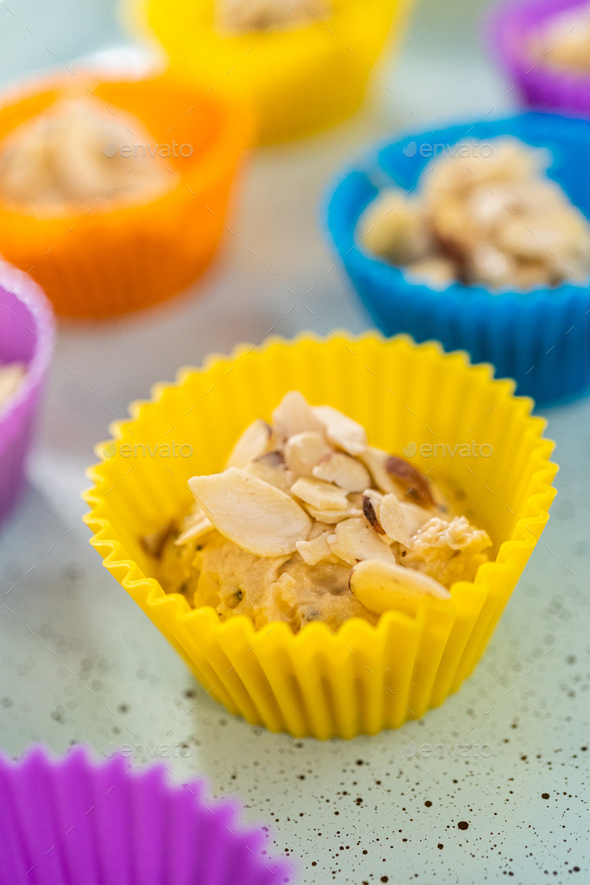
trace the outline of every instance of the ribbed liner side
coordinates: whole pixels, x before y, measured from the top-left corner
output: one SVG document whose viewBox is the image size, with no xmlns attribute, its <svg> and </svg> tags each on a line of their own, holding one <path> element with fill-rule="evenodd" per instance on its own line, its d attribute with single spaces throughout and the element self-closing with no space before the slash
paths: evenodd
<svg viewBox="0 0 590 885">
<path fill-rule="evenodd" d="M 173 424 L 191 437 L 194 457 L 177 465 L 175 476 L 157 459 L 139 459 L 133 471 L 118 457 L 103 460 L 91 470 L 96 487 L 86 494 L 92 509 L 85 519 L 95 532 L 92 542 L 105 556 L 105 563 L 180 652 L 207 691 L 250 722 L 297 735 L 350 737 L 401 725 L 408 717 L 419 716 L 457 689 L 478 660 L 544 526 L 555 490 L 550 486 L 557 467 L 549 461 L 553 444 L 541 437 L 545 422 L 530 415 L 531 401 L 513 397 L 510 381 L 492 381 L 489 366 L 470 367 L 463 354 L 446 355 L 433 343 L 417 347 L 404 336 L 387 342 L 373 335 L 355 339 L 340 334 L 324 341 L 305 337 L 293 343 L 273 340 L 261 348 L 242 347 L 234 354 L 209 363 L 205 370 L 183 370 L 180 385 L 155 387 L 153 402 L 134 405 L 128 429 L 137 438 L 156 439 Z M 450 603 L 425 603 L 414 618 L 396 611 L 384 614 L 376 627 L 356 618 L 346 622 L 334 636 L 319 622 L 294 635 L 285 624 L 270 624 L 257 631 L 244 616 L 221 623 L 211 607 L 191 611 L 184 597 L 164 594 L 157 581 L 139 569 L 138 538 L 154 526 L 154 513 L 171 514 L 186 498 L 186 480 L 191 474 L 221 469 L 239 429 L 260 415 L 267 418 L 283 394 L 295 386 L 315 402 L 327 401 L 366 424 L 370 440 L 395 452 L 433 430 L 437 441 L 455 443 L 457 436 L 476 426 L 478 440 L 494 447 L 490 458 L 432 458 L 434 480 L 441 472 L 463 490 L 465 507 L 491 532 L 496 560 L 479 568 L 475 581 L 454 584 Z"/>
</svg>

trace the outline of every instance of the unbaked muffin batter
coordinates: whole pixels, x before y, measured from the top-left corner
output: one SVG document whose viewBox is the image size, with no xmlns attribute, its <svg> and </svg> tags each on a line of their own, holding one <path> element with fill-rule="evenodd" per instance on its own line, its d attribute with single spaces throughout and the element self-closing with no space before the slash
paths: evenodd
<svg viewBox="0 0 590 885">
<path fill-rule="evenodd" d="M 196 501 L 188 515 L 142 540 L 145 549 L 158 559 L 158 576 L 166 593 L 181 592 L 193 607 L 212 606 L 222 620 L 244 614 L 257 626 L 284 620 L 295 632 L 313 621 L 321 621 L 334 631 L 350 617 L 360 617 L 375 625 L 382 611 L 427 598 L 449 600 L 449 587 L 457 580 L 474 580 L 478 566 L 489 559 L 485 551 L 492 544 L 486 532 L 473 526 L 465 516 L 453 515 L 438 489 L 411 462 L 369 445 L 363 426 L 329 406 L 311 407 L 297 390 L 287 394 L 273 413 L 272 426 L 259 419 L 249 426 L 235 445 L 224 472 L 188 480 Z M 375 600 L 376 582 L 383 589 Z"/>
<path fill-rule="evenodd" d="M 231 36 L 254 32 L 268 33 L 272 30 L 283 31 L 305 26 L 329 18 L 331 3 L 327 0 L 218 0 L 216 7 L 216 28 L 222 35 Z"/>
<path fill-rule="evenodd" d="M 0 144 L 0 200 L 19 208 L 43 214 L 61 213 L 72 207 L 85 210 L 112 205 L 115 201 L 142 202 L 168 191 L 173 185 L 174 175 L 166 169 L 165 160 L 159 156 L 156 141 L 137 119 L 117 109 L 109 109 L 95 98 L 74 97 L 59 101 L 9 134 Z"/>
<path fill-rule="evenodd" d="M 570 201 L 562 189 L 544 174 L 549 161 L 545 151 L 533 149 L 514 138 L 501 138 L 482 145 L 467 143 L 444 148 L 447 155 L 436 158 L 418 181 L 418 195 L 407 195 L 398 188 L 386 188 L 367 208 L 359 220 L 357 234 L 364 248 L 391 263 L 403 267 L 407 279 L 442 289 L 457 281 L 467 285 L 482 285 L 494 291 L 510 289 L 527 290 L 539 287 L 555 287 L 563 284 L 586 285 L 590 276 L 590 223 Z"/>
<path fill-rule="evenodd" d="M 587 5 L 580 5 L 553 16 L 543 23 L 531 40 L 530 46 L 532 58 L 549 66 L 584 75 L 590 74 L 590 16 Z"/>
</svg>

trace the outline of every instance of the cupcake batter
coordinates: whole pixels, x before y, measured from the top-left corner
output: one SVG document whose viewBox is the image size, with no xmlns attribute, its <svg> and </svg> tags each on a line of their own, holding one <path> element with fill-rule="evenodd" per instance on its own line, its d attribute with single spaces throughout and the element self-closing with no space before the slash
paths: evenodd
<svg viewBox="0 0 590 885">
<path fill-rule="evenodd" d="M 19 362 L 12 362 L 4 365 L 0 364 L 0 410 L 3 405 L 17 390 L 25 376 L 26 369 L 24 364 Z"/>
<path fill-rule="evenodd" d="M 9 134 L 0 144 L 0 200 L 19 208 L 42 213 L 62 212 L 72 206 L 87 209 L 93 206 L 108 206 L 117 201 L 140 202 L 153 198 L 172 188 L 173 177 L 165 167 L 165 163 L 157 154 L 153 157 L 148 155 L 145 146 L 153 146 L 155 141 L 138 120 L 117 110 L 113 113 L 97 100 L 86 97 L 65 99 L 56 103 Z M 122 156 L 121 147 L 128 144 L 131 150 L 124 149 Z"/>
<path fill-rule="evenodd" d="M 272 426 L 261 420 L 252 423 L 235 445 L 224 473 L 192 478 L 188 483 L 197 500 L 186 517 L 143 539 L 144 548 L 158 559 L 158 576 L 166 592 L 181 592 L 193 607 L 213 606 L 222 621 L 240 614 L 249 617 L 256 627 L 283 620 L 296 632 L 313 621 L 322 621 L 333 631 L 351 617 L 360 617 L 375 625 L 382 610 L 395 606 L 396 596 L 409 588 L 415 598 L 449 599 L 448 589 L 457 579 L 473 580 L 479 565 L 488 560 L 485 549 L 492 545 L 486 532 L 471 525 L 464 516 L 453 516 L 437 488 L 410 462 L 369 445 L 363 427 L 331 407 L 311 407 L 297 390 L 287 394 L 273 413 Z M 386 571 L 385 594 L 388 602 L 365 605 L 364 583 L 371 583 L 371 563 Z M 358 563 L 370 566 L 354 575 Z"/>
<path fill-rule="evenodd" d="M 266 33 L 272 30 L 287 30 L 305 26 L 319 20 L 324 20 L 329 17 L 330 7 L 328 0 L 219 0 L 216 11 L 219 31 L 228 35 L 238 35 L 257 31 Z"/>
<path fill-rule="evenodd" d="M 557 67 L 584 75 L 590 74 L 590 17 L 586 6 L 581 6 L 566 11 L 549 19 L 535 35 L 531 41 L 531 53 L 535 59 L 552 67 Z"/>
<path fill-rule="evenodd" d="M 471 285 L 480 285 L 495 291 L 510 289 L 528 290 L 540 287 L 555 287 L 563 284 L 586 285 L 590 276 L 590 224 L 583 214 L 571 203 L 562 189 L 543 173 L 548 163 L 544 153 L 511 138 L 491 140 L 486 146 L 486 154 L 479 154 L 476 145 L 457 146 L 445 156 L 437 158 L 419 182 L 420 195 L 408 197 L 398 188 L 385 189 L 365 210 L 358 223 L 358 238 L 366 249 L 393 264 L 403 267 L 408 279 L 443 289 L 455 282 Z"/>
</svg>

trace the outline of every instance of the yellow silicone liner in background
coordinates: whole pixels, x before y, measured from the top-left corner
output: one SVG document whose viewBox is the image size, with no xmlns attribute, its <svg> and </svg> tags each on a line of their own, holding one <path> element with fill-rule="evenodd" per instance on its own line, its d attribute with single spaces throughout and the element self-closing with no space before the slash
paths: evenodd
<svg viewBox="0 0 590 885">
<path fill-rule="evenodd" d="M 513 396 L 511 380 L 493 380 L 489 365 L 470 366 L 465 353 L 444 354 L 436 343 L 417 346 L 405 336 L 388 340 L 372 335 L 355 338 L 340 334 L 323 340 L 305 336 L 293 342 L 274 339 L 258 348 L 242 344 L 230 357 L 211 356 L 202 369 L 182 369 L 175 385 L 156 384 L 152 401 L 131 404 L 131 421 L 112 424 L 113 443 L 96 447 L 102 461 L 88 470 L 94 485 L 84 496 L 91 509 L 84 519 L 93 531 L 91 542 L 102 556 L 105 565 L 176 648 L 206 690 L 232 712 L 269 729 L 304 736 L 349 738 L 395 727 L 443 702 L 473 670 L 545 525 L 555 490 L 551 484 L 558 467 L 549 460 L 554 444 L 542 437 L 545 421 L 531 415 L 532 400 Z M 284 393 L 296 387 L 314 404 L 329 403 L 366 426 L 370 443 L 397 453 L 414 441 L 419 452 L 412 460 L 432 477 L 462 490 L 465 513 L 491 533 L 495 560 L 480 567 L 474 582 L 456 582 L 450 602 L 426 601 L 413 617 L 397 611 L 386 612 L 375 627 L 359 619 L 350 619 L 334 634 L 322 623 L 309 624 L 297 636 L 282 622 L 256 630 L 245 616 L 221 622 L 211 606 L 192 610 L 181 594 L 166 595 L 155 577 L 156 564 L 140 547 L 139 537 L 154 531 L 188 505 L 192 497 L 186 484 L 191 475 L 220 471 L 239 433 L 257 416 L 267 418 Z M 427 459 L 419 455 L 422 443 L 454 444 L 472 441 L 494 447 L 491 457 Z M 170 445 L 172 435 L 177 446 L 192 445 L 193 457 L 143 457 L 139 447 L 132 461 L 119 453 L 123 444 Z"/>
<path fill-rule="evenodd" d="M 140 204 L 113 202 L 107 206 L 67 210 L 63 214 L 43 217 L 7 204 L 0 199 L 0 252 L 4 258 L 31 275 L 41 284 L 59 314 L 80 318 L 103 318 L 144 308 L 183 292 L 206 268 L 214 257 L 224 227 L 228 202 L 238 167 L 252 134 L 251 114 L 241 104 L 179 84 L 169 75 L 134 81 L 100 81 L 95 73 L 78 71 L 76 78 L 43 80 L 23 90 L 4 95 L 0 108 L 0 141 L 17 127 L 41 113 L 61 98 L 84 95 L 106 105 L 114 113 L 118 110 L 138 118 L 157 144 L 188 143 L 193 149 L 192 156 L 166 159 L 175 186 L 160 196 Z"/>
<path fill-rule="evenodd" d="M 266 33 L 255 32 L 237 36 L 221 36 L 214 28 L 214 0 L 177 0 L 172 4 L 167 0 L 128 0 L 127 17 L 134 29 L 144 32 L 149 28 L 166 50 L 172 72 L 210 88 L 225 91 L 251 101 L 258 119 L 259 143 L 271 143 L 308 135 L 327 128 L 352 114 L 363 101 L 368 80 L 375 77 L 374 65 L 384 46 L 391 28 L 397 39 L 403 30 L 412 0 L 331 0 L 332 12 L 330 17 L 300 28 L 284 31 L 273 29 Z"/>
</svg>

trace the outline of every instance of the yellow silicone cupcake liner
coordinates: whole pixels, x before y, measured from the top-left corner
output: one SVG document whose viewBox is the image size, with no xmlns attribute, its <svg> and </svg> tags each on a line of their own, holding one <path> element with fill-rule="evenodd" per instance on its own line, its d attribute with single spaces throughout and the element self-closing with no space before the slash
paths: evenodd
<svg viewBox="0 0 590 885">
<path fill-rule="evenodd" d="M 198 94 L 166 76 L 141 81 L 119 82 L 114 81 L 96 82 L 96 77 L 79 71 L 80 89 L 110 107 L 136 116 L 158 144 L 186 143 L 192 147 L 192 155 L 165 160 L 176 182 L 171 190 L 142 204 L 115 205 L 51 217 L 39 217 L 0 201 L 0 254 L 32 276 L 43 286 L 58 313 L 74 317 L 102 318 L 150 306 L 185 290 L 211 262 L 224 228 L 227 205 L 237 167 L 251 136 L 252 124 L 249 112 L 236 102 Z M 73 95 L 73 78 L 41 82 L 38 88 L 6 96 L 0 108 L 0 141 L 16 127 L 39 114 L 61 98 Z"/>
<path fill-rule="evenodd" d="M 85 518 L 93 533 L 92 541 L 108 568 L 175 647 L 209 693 L 251 723 L 298 736 L 349 738 L 397 726 L 443 702 L 473 670 L 543 529 L 555 491 L 551 484 L 558 467 L 549 460 L 554 444 L 541 436 L 546 422 L 530 414 L 533 401 L 512 395 L 513 382 L 493 379 L 489 365 L 471 366 L 463 353 L 444 354 L 436 343 L 418 346 L 405 336 L 388 340 L 372 335 L 355 338 L 340 334 L 323 341 L 305 336 L 294 342 L 272 339 L 260 348 L 242 345 L 230 357 L 211 357 L 202 369 L 182 369 L 175 385 L 155 385 L 152 401 L 131 404 L 131 420 L 112 425 L 113 440 L 96 447 L 102 461 L 88 471 L 94 485 L 84 496 L 91 508 Z M 186 482 L 192 475 L 220 471 L 238 435 L 255 417 L 268 417 L 284 393 L 296 387 L 314 404 L 331 403 L 365 426 L 372 445 L 402 453 L 460 498 L 463 512 L 488 531 L 494 542 L 493 561 L 480 567 L 474 582 L 454 583 L 450 602 L 426 601 L 413 617 L 397 611 L 386 612 L 375 627 L 360 619 L 350 619 L 335 634 L 318 621 L 295 634 L 282 622 L 256 630 L 245 616 L 221 622 L 211 606 L 192 610 L 182 595 L 166 595 L 155 577 L 156 563 L 142 550 L 139 539 L 177 515 L 193 499 Z M 427 455 L 434 442 L 437 458 Z M 458 445 L 471 446 L 469 457 Z"/>
<path fill-rule="evenodd" d="M 251 100 L 257 113 L 260 143 L 270 143 L 307 135 L 324 129 L 353 113 L 362 102 L 369 78 L 374 77 L 374 65 L 394 24 L 396 38 L 403 28 L 411 0 L 332 0 L 332 13 L 329 18 L 289 31 L 271 30 L 267 33 L 255 32 L 237 36 L 222 36 L 214 28 L 215 0 L 179 0 L 171 6 L 168 0 L 130 0 L 129 16 L 137 27 L 151 29 L 168 53 L 171 70 L 205 85 L 205 90 L 214 87 Z"/>
</svg>

